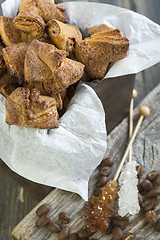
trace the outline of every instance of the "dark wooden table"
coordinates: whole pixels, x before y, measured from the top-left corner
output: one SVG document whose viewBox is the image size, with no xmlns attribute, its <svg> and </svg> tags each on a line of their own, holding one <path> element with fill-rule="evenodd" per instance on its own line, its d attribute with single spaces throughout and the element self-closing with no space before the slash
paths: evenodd
<svg viewBox="0 0 160 240">
<path fill-rule="evenodd" d="M 37 205 L 37 203 L 45 197 L 52 189 L 52 188 L 31 182 L 21 177 L 14 173 L 0 160 L 0 240 L 7 240 L 11 238 L 10 234 L 13 229 L 30 210 Z M 101 0 L 99 2 L 111 4 L 131 9 L 137 12 L 146 16 L 155 22 L 160 24 L 160 13 L 159 15 L 160 7 L 160 0 Z M 138 96 L 136 99 L 136 106 L 160 81 L 160 64 L 158 64 L 138 74 L 137 75 L 136 80 L 135 87 L 138 91 Z"/>
</svg>

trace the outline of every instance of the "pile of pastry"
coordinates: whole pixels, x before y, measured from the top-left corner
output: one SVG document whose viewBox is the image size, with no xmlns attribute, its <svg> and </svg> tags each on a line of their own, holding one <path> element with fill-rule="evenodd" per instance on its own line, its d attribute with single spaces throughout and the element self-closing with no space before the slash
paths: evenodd
<svg viewBox="0 0 160 240">
<path fill-rule="evenodd" d="M 89 36 L 83 40 L 80 30 L 74 25 L 66 23 L 65 9 L 61 6 L 55 4 L 50 0 L 22 0 L 18 14 L 15 18 L 0 16 L 0 34 L 1 38 L 0 49 L 0 93 L 6 97 L 6 123 L 20 126 L 42 128 L 58 128 L 59 113 L 65 108 L 69 101 L 69 96 L 72 89 L 79 80 L 89 81 L 95 79 L 102 79 L 106 74 L 109 63 L 126 57 L 129 47 L 129 43 L 128 39 L 122 36 L 119 29 L 113 29 L 104 24 L 95 26 L 89 30 Z"/>
</svg>

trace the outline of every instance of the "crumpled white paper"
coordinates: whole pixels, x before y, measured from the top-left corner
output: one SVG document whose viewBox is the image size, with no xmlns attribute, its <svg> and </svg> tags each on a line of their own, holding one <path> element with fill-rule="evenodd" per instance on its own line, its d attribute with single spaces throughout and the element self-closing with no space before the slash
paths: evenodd
<svg viewBox="0 0 160 240">
<path fill-rule="evenodd" d="M 79 86 L 75 95 L 71 101 L 68 109 L 64 115 L 60 118 L 60 125 L 58 129 L 47 130 L 14 126 L 15 125 L 10 126 L 5 123 L 5 98 L 0 94 L 0 136 L 0 156 L 11 169 L 24 177 L 36 182 L 56 187 L 62 189 L 78 193 L 87 201 L 88 195 L 88 180 L 94 168 L 99 164 L 103 157 L 106 150 L 106 136 L 105 115 L 101 102 L 92 88 L 85 84 Z"/>
<path fill-rule="evenodd" d="M 93 90 L 88 86 L 83 84 L 78 89 L 76 94 L 72 100 L 67 111 L 60 120 L 60 125 L 59 129 L 45 130 L 13 126 L 8 126 L 5 122 L 5 117 L 4 98 L 0 96 L 0 156 L 10 168 L 19 174 L 33 181 L 44 184 L 53 186 L 70 191 L 77 192 L 86 200 L 88 195 L 88 179 L 94 168 L 99 164 L 102 159 L 106 149 L 106 134 L 104 110 L 100 101 Z M 129 56 L 112 64 L 110 70 L 105 77 L 112 77 L 135 73 L 139 72 L 159 62 L 160 60 L 160 50 L 159 46 L 160 38 L 160 26 L 151 21 L 145 17 L 129 10 L 106 4 L 81 2 L 70 2 L 61 4 L 66 8 L 66 14 L 68 17 L 68 22 L 75 24 L 80 28 L 85 37 L 89 28 L 95 25 L 104 23 L 114 28 L 120 28 L 122 34 L 130 40 L 130 45 Z M 2 4 L 3 16 L 16 16 L 21 0 L 7 0 Z"/>
</svg>

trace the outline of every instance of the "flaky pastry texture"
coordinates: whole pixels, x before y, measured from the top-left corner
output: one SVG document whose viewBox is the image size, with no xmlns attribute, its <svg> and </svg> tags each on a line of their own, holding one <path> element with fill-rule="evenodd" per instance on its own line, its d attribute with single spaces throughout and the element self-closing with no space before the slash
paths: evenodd
<svg viewBox="0 0 160 240">
<path fill-rule="evenodd" d="M 41 128 L 45 128 L 49 129 L 58 127 L 58 114 L 56 106 L 56 102 L 54 98 L 49 97 L 40 95 L 40 91 L 36 89 L 31 90 L 28 88 L 23 87 L 19 87 L 11 93 L 9 97 L 6 100 L 6 123 L 10 125 L 15 125 L 28 127 Z"/>
<path fill-rule="evenodd" d="M 10 76 L 6 71 L 1 77 L 0 75 L 0 94 L 1 94 L 6 98 L 19 86 L 16 80 Z"/>
</svg>

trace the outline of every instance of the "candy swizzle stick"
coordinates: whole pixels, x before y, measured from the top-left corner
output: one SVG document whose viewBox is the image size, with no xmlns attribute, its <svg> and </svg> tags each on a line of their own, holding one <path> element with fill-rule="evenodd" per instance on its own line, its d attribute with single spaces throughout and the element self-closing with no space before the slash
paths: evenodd
<svg viewBox="0 0 160 240">
<path fill-rule="evenodd" d="M 119 166 L 115 175 L 114 179 L 108 182 L 102 189 L 102 191 L 96 199 L 95 197 L 95 201 L 94 201 L 92 210 L 88 213 L 86 214 L 85 219 L 85 226 L 88 233 L 93 233 L 97 231 L 99 231 L 103 234 L 107 229 L 110 223 L 110 219 L 113 214 L 114 210 L 114 204 L 116 196 L 117 191 L 117 180 L 118 178 L 126 158 L 130 150 L 130 148 L 136 136 L 142 122 L 144 118 L 150 114 L 150 109 L 146 106 L 144 106 L 140 108 L 140 117 L 134 131 L 127 148 L 123 156 Z"/>
<path fill-rule="evenodd" d="M 132 145 L 131 145 L 129 153 L 129 157 L 128 161 L 123 168 L 120 176 L 118 180 L 120 188 L 118 192 L 119 199 L 118 200 L 119 210 L 118 208 L 118 213 L 120 216 L 124 216 L 128 213 L 133 214 L 139 213 L 140 209 L 138 198 L 138 190 L 137 186 L 138 182 L 137 175 L 136 166 L 137 162 L 132 160 Z M 133 108 L 134 100 L 137 96 L 137 92 L 134 88 L 130 105 L 129 128 L 129 139 L 131 139 L 133 130 Z"/>
</svg>

